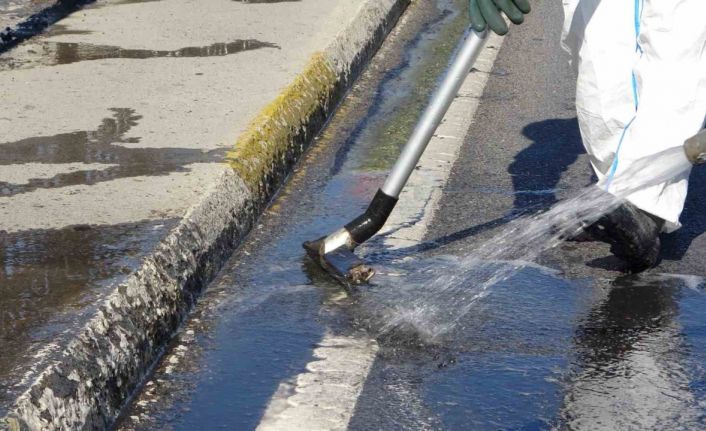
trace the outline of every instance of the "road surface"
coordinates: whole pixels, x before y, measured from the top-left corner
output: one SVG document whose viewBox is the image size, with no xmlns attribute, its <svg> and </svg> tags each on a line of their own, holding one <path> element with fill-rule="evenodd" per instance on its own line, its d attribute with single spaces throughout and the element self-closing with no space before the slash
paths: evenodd
<svg viewBox="0 0 706 431">
<path fill-rule="evenodd" d="M 305 258 L 300 243 L 330 232 L 358 214 L 381 183 L 463 30 L 462 0 L 416 1 L 244 246 L 232 258 L 123 417 L 118 429 L 415 429 L 485 430 L 508 429 L 704 429 L 706 339 L 703 253 L 706 224 L 703 198 L 692 191 L 684 219 L 685 229 L 666 237 L 661 266 L 642 276 L 624 276 L 606 246 L 596 243 L 567 243 L 548 252 L 477 297 L 477 277 L 466 277 L 462 289 L 440 310 L 433 307 L 447 291 L 434 280 L 463 272 L 463 259 L 518 213 L 541 210 L 592 182 L 580 139 L 573 105 L 574 77 L 558 42 L 562 17 L 559 2 L 539 2 L 525 25 L 513 29 L 505 39 L 493 39 L 444 123 L 384 234 L 360 250 L 381 272 L 371 286 L 347 293 Z M 402 315 L 410 325 L 386 330 L 386 320 Z M 706 172 L 694 172 L 692 190 L 703 188 Z M 418 295 L 427 295 L 429 308 L 410 309 Z M 440 336 L 429 336 L 441 324 L 451 323 Z"/>
</svg>

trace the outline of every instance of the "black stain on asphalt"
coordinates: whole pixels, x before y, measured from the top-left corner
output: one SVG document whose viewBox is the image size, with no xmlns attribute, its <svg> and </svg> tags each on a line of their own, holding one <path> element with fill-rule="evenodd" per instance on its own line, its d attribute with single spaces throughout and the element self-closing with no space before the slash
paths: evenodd
<svg viewBox="0 0 706 431">
<path fill-rule="evenodd" d="M 140 142 L 141 138 L 127 137 L 128 132 L 135 126 L 142 117 L 136 114 L 134 110 L 125 108 L 112 108 L 113 116 L 104 119 L 95 131 L 80 131 L 49 136 L 34 137 L 12 142 L 0 143 L 0 166 L 33 163 L 56 164 L 76 163 L 117 165 L 98 170 L 89 169 L 59 174 L 47 179 L 32 179 L 26 184 L 0 183 L 0 196 L 10 196 L 44 188 L 52 188 L 83 184 L 91 185 L 120 178 L 165 175 L 174 172 L 183 172 L 188 171 L 187 165 L 194 163 L 222 162 L 226 149 L 219 149 L 206 152 L 197 149 L 175 148 L 132 148 L 119 144 L 135 144 Z"/>
</svg>

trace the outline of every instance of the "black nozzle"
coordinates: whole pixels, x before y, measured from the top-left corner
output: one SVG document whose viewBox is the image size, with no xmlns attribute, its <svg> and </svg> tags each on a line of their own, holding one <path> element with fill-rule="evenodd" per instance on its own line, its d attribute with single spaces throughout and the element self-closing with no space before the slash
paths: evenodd
<svg viewBox="0 0 706 431">
<path fill-rule="evenodd" d="M 314 241 L 307 241 L 303 245 L 312 260 L 318 264 L 336 279 L 347 286 L 363 284 L 371 279 L 375 273 L 373 269 L 365 265 L 353 252 L 356 246 L 362 244 L 378 232 L 388 219 L 398 200 L 385 194 L 379 189 L 365 213 L 358 217 L 341 229 L 330 235 Z"/>
<path fill-rule="evenodd" d="M 351 237 L 356 244 L 362 244 L 376 234 L 384 225 L 397 203 L 398 199 L 387 195 L 382 190 L 378 190 L 365 213 L 355 219 L 346 225 L 345 229 L 350 233 Z"/>
<path fill-rule="evenodd" d="M 373 277 L 375 273 L 374 269 L 365 265 L 351 250 L 344 246 L 335 249 L 327 253 L 322 252 L 326 236 L 316 241 L 306 242 L 303 245 L 310 258 L 345 286 L 349 287 L 359 285 L 368 281 Z"/>
</svg>

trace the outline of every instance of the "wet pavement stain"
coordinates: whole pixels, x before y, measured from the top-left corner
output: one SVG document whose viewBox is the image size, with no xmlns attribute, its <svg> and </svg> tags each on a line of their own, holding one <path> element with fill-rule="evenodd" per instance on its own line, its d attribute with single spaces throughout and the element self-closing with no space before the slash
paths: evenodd
<svg viewBox="0 0 706 431">
<path fill-rule="evenodd" d="M 272 3 L 293 2 L 299 2 L 302 0 L 232 0 L 237 2 L 246 3 L 256 4 L 259 3 Z"/>
<path fill-rule="evenodd" d="M 141 257 L 159 243 L 163 236 L 176 225 L 177 220 L 157 220 L 117 225 L 97 226 L 80 225 L 53 230 L 33 230 L 9 233 L 0 230 L 0 347 L 0 417 L 24 388 L 19 382 L 29 383 L 26 374 L 31 368 L 42 369 L 42 360 L 34 357 L 49 344 L 60 342 L 68 329 L 74 328 L 90 317 L 104 295 L 110 291 L 109 287 L 123 279 L 139 265 Z"/>
<path fill-rule="evenodd" d="M 135 126 L 142 117 L 136 114 L 134 110 L 126 108 L 111 108 L 112 116 L 103 120 L 96 130 L 73 132 L 50 136 L 29 138 L 14 142 L 0 143 L 0 166 L 14 165 L 31 163 L 54 164 L 82 163 L 111 165 L 102 170 L 90 169 L 58 174 L 50 178 L 33 178 L 24 184 L 0 183 L 0 196 L 11 196 L 44 188 L 53 188 L 84 184 L 89 185 L 129 177 L 166 175 L 171 173 L 188 171 L 187 165 L 194 163 L 211 163 L 223 161 L 226 149 L 218 149 L 207 152 L 195 149 L 175 148 L 131 148 L 119 145 L 140 143 L 141 138 L 126 138 L 127 133 Z"/>
<path fill-rule="evenodd" d="M 48 27 L 74 12 L 78 11 L 85 6 L 95 2 L 95 0 L 62 0 L 47 8 L 39 11 L 30 16 L 19 24 L 14 28 L 7 28 L 0 32 L 0 55 L 24 41 L 42 32 Z"/>
<path fill-rule="evenodd" d="M 10 58 L 0 61 L 0 71 L 7 70 L 27 69 L 42 66 L 50 66 L 63 65 L 86 61 L 114 59 L 131 59 L 176 58 L 217 57 L 227 56 L 247 51 L 267 48 L 280 49 L 277 44 L 250 39 L 221 42 L 205 46 L 186 47 L 172 50 L 127 49 L 118 46 L 104 45 L 96 45 L 84 43 L 50 42 L 39 43 L 36 48 L 29 51 L 20 58 Z"/>
<path fill-rule="evenodd" d="M 127 4 L 131 4 L 148 3 L 161 1 L 163 0 L 116 0 L 116 1 L 103 5 L 106 6 L 120 5 Z"/>
<path fill-rule="evenodd" d="M 42 35 L 42 37 L 50 37 L 66 35 L 83 35 L 92 34 L 93 32 L 88 30 L 72 29 L 65 25 L 59 24 L 55 24 L 48 29 Z"/>
<path fill-rule="evenodd" d="M 418 35 L 407 43 L 405 49 L 390 54 L 398 63 L 395 67 L 374 70 L 368 73 L 379 74 L 380 84 L 370 98 L 367 115 L 350 131 L 346 141 L 339 151 L 336 162 L 330 171 L 332 175 L 338 173 L 348 161 L 348 154 L 352 145 L 361 145 L 367 147 L 367 153 L 359 168 L 368 171 L 384 171 L 389 169 L 414 128 L 421 112 L 430 98 L 439 79 L 447 65 L 448 59 L 455 49 L 458 38 L 466 28 L 466 22 L 463 17 L 454 12 L 453 2 L 447 2 L 440 9 L 437 17 L 432 22 L 426 22 Z"/>
</svg>

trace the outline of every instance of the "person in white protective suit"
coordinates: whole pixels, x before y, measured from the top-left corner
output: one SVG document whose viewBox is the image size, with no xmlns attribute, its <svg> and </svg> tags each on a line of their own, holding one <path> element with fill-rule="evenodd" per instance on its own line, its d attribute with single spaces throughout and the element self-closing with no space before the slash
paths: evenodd
<svg viewBox="0 0 706 431">
<path fill-rule="evenodd" d="M 565 18 L 562 45 L 572 56 L 572 63 L 578 74 L 576 100 L 577 113 L 583 142 L 597 176 L 601 179 L 620 175 L 636 160 L 680 145 L 703 127 L 706 113 L 706 0 L 563 0 Z M 639 272 L 655 265 L 658 259 L 660 246 L 659 233 L 678 230 L 688 187 L 688 173 L 667 182 L 642 189 L 627 198 L 627 202 L 586 229 L 593 237 L 610 243 L 612 252 L 627 263 L 630 272 Z M 515 24 L 523 23 L 523 15 L 530 12 L 529 0 L 470 0 L 471 25 L 477 32 L 489 28 L 499 34 L 508 32 L 503 13 Z"/>
</svg>

